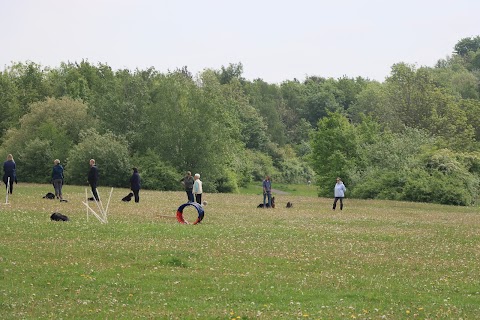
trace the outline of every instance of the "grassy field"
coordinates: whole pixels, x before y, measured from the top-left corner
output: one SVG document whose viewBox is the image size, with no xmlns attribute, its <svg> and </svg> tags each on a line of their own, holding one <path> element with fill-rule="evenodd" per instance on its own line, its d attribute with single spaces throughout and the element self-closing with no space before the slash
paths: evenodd
<svg viewBox="0 0 480 320">
<path fill-rule="evenodd" d="M 114 188 L 106 225 L 87 213 L 82 201 L 85 197 L 85 187 L 65 186 L 66 203 L 41 198 L 52 186 L 18 184 L 9 203 L 0 205 L 0 319 L 323 319 L 478 319 L 480 312 L 480 216 L 477 208 L 385 201 L 346 200 L 343 212 L 331 210 L 331 199 L 289 194 L 278 196 L 276 209 L 256 209 L 262 198 L 257 194 L 205 194 L 204 199 L 208 201 L 204 221 L 199 225 L 180 225 L 174 217 L 177 208 L 187 197 L 183 192 L 141 191 L 141 204 L 119 202 L 128 191 Z M 70 216 L 71 222 L 52 222 L 48 218 L 54 210 Z M 192 222 L 197 217 L 193 207 L 187 207 L 184 215 Z M 100 194 L 106 203 L 110 188 L 100 188 Z M 295 203 L 292 209 L 284 208 L 287 201 Z"/>
</svg>

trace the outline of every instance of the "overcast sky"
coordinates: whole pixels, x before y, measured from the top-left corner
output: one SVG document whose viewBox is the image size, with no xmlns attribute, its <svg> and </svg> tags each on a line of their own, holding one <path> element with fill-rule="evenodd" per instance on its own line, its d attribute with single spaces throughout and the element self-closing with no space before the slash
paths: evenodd
<svg viewBox="0 0 480 320">
<path fill-rule="evenodd" d="M 115 69 L 126 68 L 132 70 L 152 67 L 162 72 L 186 66 L 194 74 L 206 68 L 218 69 L 231 63 L 241 62 L 244 67 L 244 77 L 250 80 L 261 78 L 270 83 L 278 83 L 295 78 L 302 80 L 307 76 L 339 77 L 343 76 L 354 77 L 358 76 L 383 81 L 394 63 L 404 62 L 422 66 L 433 66 L 440 59 L 452 53 L 454 45 L 462 38 L 480 35 L 480 0 L 405 0 L 401 1 L 375 0 L 297 0 L 293 1 L 273 0 L 244 0 L 240 1 L 216 0 L 170 0 L 0 0 L 0 70 L 14 62 L 33 61 L 43 66 L 58 67 L 62 62 L 87 60 L 93 64 L 106 63 Z"/>
</svg>

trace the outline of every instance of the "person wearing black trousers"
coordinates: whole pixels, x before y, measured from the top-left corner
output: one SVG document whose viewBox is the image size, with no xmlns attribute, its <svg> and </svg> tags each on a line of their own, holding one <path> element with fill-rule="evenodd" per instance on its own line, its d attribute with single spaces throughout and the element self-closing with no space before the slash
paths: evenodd
<svg viewBox="0 0 480 320">
<path fill-rule="evenodd" d="M 4 174 L 3 177 L 3 182 L 5 183 L 8 193 L 11 194 L 13 193 L 13 182 L 17 183 L 16 168 L 16 164 L 13 158 L 12 154 L 8 154 L 6 160 L 3 165 Z"/>
<path fill-rule="evenodd" d="M 97 186 L 99 178 L 98 168 L 96 167 L 94 159 L 90 159 L 90 169 L 88 175 L 88 183 L 90 184 L 93 196 L 97 202 L 98 200 L 99 202 L 99 197 L 97 191 Z"/>
<path fill-rule="evenodd" d="M 133 173 L 130 179 L 130 183 L 131 189 L 134 195 L 135 201 L 135 203 L 139 203 L 139 192 L 141 187 L 140 180 L 140 176 L 138 172 L 138 169 L 134 167 L 133 169 Z"/>
</svg>

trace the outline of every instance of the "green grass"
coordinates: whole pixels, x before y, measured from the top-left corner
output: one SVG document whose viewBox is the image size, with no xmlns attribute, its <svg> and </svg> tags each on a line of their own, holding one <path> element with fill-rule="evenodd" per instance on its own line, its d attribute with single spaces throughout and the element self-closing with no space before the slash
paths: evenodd
<svg viewBox="0 0 480 320">
<path fill-rule="evenodd" d="M 257 194 L 204 194 L 208 202 L 204 221 L 199 225 L 181 225 L 173 218 L 177 208 L 187 198 L 183 192 L 141 191 L 141 204 L 119 202 L 128 191 L 115 188 L 109 210 L 108 224 L 102 224 L 91 215 L 88 219 L 82 202 L 85 196 L 84 187 L 65 186 L 66 203 L 42 199 L 50 185 L 17 185 L 9 205 L 0 205 L 0 314 L 2 319 L 274 319 L 476 319 L 480 313 L 480 269 L 478 263 L 480 256 L 480 216 L 477 208 L 385 201 L 346 200 L 344 212 L 330 210 L 332 199 L 295 195 L 294 199 L 284 196 L 278 197 L 276 209 L 256 209 L 261 200 Z M 71 222 L 50 222 L 49 217 L 56 210 L 70 216 Z M 188 221 L 193 221 L 197 215 L 191 206 L 184 211 Z M 110 188 L 100 188 L 100 195 L 107 198 Z M 287 201 L 294 202 L 294 209 L 284 208 Z"/>
</svg>

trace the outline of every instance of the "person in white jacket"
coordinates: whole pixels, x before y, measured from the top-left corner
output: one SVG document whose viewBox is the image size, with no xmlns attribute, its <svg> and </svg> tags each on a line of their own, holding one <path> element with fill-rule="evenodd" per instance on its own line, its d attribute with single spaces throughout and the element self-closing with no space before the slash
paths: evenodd
<svg viewBox="0 0 480 320">
<path fill-rule="evenodd" d="M 202 182 L 200 179 L 200 174 L 196 173 L 194 176 L 193 195 L 194 193 L 195 198 L 195 202 L 202 204 L 202 192 L 203 194 Z"/>
<path fill-rule="evenodd" d="M 346 188 L 341 179 L 342 178 L 337 177 L 336 182 L 334 189 L 334 197 L 335 197 L 333 205 L 333 210 L 337 209 L 336 208 L 337 201 L 340 200 L 340 210 L 343 210 L 343 199 L 345 195 L 346 189 Z"/>
</svg>

